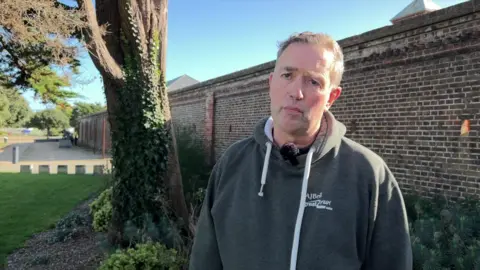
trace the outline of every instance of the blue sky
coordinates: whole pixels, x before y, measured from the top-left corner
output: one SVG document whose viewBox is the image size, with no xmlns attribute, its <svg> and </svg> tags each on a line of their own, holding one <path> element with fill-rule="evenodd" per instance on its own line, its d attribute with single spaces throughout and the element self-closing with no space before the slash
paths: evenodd
<svg viewBox="0 0 480 270">
<path fill-rule="evenodd" d="M 186 74 L 200 81 L 207 80 L 269 61 L 274 60 L 278 42 L 288 37 L 291 33 L 305 31 L 326 32 L 338 40 L 365 32 L 391 24 L 389 20 L 408 5 L 412 0 L 254 0 L 170 0 L 168 9 L 167 80 Z M 82 57 L 82 73 L 73 83 L 71 89 L 84 96 L 83 101 L 106 103 L 100 76 L 86 53 Z M 461 3 L 467 0 L 434 0 L 442 8 Z M 34 110 L 44 109 L 43 105 L 33 100 L 31 92 L 24 94 Z"/>
</svg>

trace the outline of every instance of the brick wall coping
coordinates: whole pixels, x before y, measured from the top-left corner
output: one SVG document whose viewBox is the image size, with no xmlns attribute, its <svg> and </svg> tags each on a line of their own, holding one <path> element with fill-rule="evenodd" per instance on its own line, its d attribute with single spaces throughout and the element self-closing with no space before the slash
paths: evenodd
<svg viewBox="0 0 480 270">
<path fill-rule="evenodd" d="M 239 78 L 247 76 L 256 73 L 273 69 L 275 64 L 275 60 L 267 62 L 245 69 L 214 78 L 206 81 L 202 82 L 189 86 L 171 91 L 169 91 L 169 95 L 174 95 L 189 91 L 196 89 L 203 88 L 208 86 L 213 85 L 232 80 L 239 80 Z"/>
</svg>

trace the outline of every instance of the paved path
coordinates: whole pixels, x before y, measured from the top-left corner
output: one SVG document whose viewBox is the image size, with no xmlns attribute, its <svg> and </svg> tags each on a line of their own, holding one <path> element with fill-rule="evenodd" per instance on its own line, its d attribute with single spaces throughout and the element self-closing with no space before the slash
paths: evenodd
<svg viewBox="0 0 480 270">
<path fill-rule="evenodd" d="M 33 173 L 38 173 L 38 165 L 50 165 L 50 173 L 57 173 L 57 165 L 68 165 L 68 169 L 69 173 L 75 173 L 75 165 L 87 165 L 87 173 L 93 173 L 93 165 L 106 165 L 107 168 L 110 168 L 109 157 L 103 158 L 101 154 L 94 154 L 93 151 L 79 147 L 65 148 L 59 148 L 59 142 L 36 142 L 34 143 L 26 143 L 10 145 L 5 148 L 0 154 L 0 172 L 20 172 L 20 165 L 33 165 Z M 12 164 L 12 152 L 15 145 L 20 146 L 20 154 L 19 163 L 15 164 Z"/>
<path fill-rule="evenodd" d="M 23 155 L 25 151 L 33 145 L 33 143 L 16 143 L 6 146 L 3 150 L 0 150 L 0 162 L 12 162 L 13 158 L 13 150 L 14 146 L 19 146 L 19 149 L 20 157 Z"/>
<path fill-rule="evenodd" d="M 20 157 L 20 161 L 44 161 L 67 160 L 82 160 L 103 159 L 101 154 L 94 154 L 93 151 L 87 150 L 83 148 L 72 146 L 74 147 L 68 148 L 60 148 L 58 142 L 37 142 L 29 146 L 23 153 Z"/>
</svg>

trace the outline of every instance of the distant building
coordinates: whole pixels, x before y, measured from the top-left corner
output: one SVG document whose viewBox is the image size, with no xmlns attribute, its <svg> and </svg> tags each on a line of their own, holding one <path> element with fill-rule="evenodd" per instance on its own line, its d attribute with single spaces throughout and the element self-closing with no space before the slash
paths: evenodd
<svg viewBox="0 0 480 270">
<path fill-rule="evenodd" d="M 440 9 L 442 8 L 436 4 L 431 0 L 415 0 L 412 2 L 395 16 L 390 21 L 394 24 L 404 20 L 423 15 Z"/>
<path fill-rule="evenodd" d="M 197 83 L 199 83 L 200 82 L 187 75 L 182 75 L 167 82 L 167 91 L 172 91 L 196 84 Z"/>
</svg>

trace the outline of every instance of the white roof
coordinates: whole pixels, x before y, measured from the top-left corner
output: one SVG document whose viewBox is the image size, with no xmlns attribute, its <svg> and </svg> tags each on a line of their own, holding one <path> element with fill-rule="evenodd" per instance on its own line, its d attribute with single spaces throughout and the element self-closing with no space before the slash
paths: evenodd
<svg viewBox="0 0 480 270">
<path fill-rule="evenodd" d="M 394 17 L 391 20 L 391 22 L 397 21 L 410 16 L 418 14 L 422 14 L 434 11 L 441 9 L 441 7 L 436 4 L 431 0 L 415 0 L 411 3 L 401 11 Z"/>
</svg>

